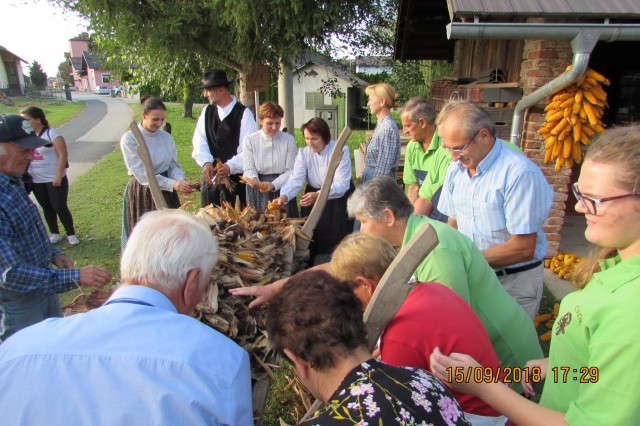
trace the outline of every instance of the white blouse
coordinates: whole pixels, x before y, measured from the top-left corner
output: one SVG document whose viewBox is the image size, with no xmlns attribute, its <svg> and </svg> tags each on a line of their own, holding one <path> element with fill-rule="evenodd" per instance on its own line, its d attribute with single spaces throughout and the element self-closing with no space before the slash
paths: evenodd
<svg viewBox="0 0 640 426">
<path fill-rule="evenodd" d="M 244 161 L 243 165 L 244 175 L 249 178 L 258 178 L 258 174 L 277 174 L 281 175 L 272 182 L 277 192 L 289 179 L 294 166 L 295 161 L 298 150 L 294 137 L 288 133 L 278 132 L 272 139 L 261 130 L 247 136 L 244 142 L 243 151 L 243 155 Z"/>
<path fill-rule="evenodd" d="M 177 180 L 185 180 L 185 175 L 177 161 L 177 151 L 175 143 L 172 137 L 167 132 L 160 130 L 153 132 L 148 131 L 138 122 L 138 127 L 142 133 L 147 145 L 156 177 L 158 183 L 162 190 L 173 192 L 173 183 Z M 133 175 L 141 185 L 148 186 L 148 181 L 143 164 L 137 152 L 137 147 L 135 139 L 130 130 L 121 137 L 120 145 L 129 176 Z M 168 178 L 159 174 L 164 172 L 168 172 Z"/>
<path fill-rule="evenodd" d="M 317 153 L 311 152 L 308 146 L 299 150 L 295 160 L 294 167 L 289 180 L 280 190 L 281 195 L 286 195 L 289 200 L 293 199 L 301 189 L 305 182 L 315 188 L 320 189 L 326 175 L 330 158 L 336 143 L 333 139 L 321 152 Z M 348 147 L 344 145 L 341 160 L 336 170 L 329 194 L 328 199 L 336 199 L 342 197 L 349 189 L 352 177 L 352 170 L 350 156 Z"/>
</svg>

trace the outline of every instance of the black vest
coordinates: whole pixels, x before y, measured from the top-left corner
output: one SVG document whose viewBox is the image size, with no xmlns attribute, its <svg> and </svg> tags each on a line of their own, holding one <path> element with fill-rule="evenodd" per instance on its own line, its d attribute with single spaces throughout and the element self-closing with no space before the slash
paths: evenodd
<svg viewBox="0 0 640 426">
<path fill-rule="evenodd" d="M 238 101 L 224 120 L 220 120 L 216 105 L 209 105 L 205 113 L 205 132 L 207 139 L 207 144 L 214 159 L 219 160 L 224 163 L 237 154 L 239 143 L 241 125 L 241 121 L 246 107 L 240 103 Z"/>
</svg>

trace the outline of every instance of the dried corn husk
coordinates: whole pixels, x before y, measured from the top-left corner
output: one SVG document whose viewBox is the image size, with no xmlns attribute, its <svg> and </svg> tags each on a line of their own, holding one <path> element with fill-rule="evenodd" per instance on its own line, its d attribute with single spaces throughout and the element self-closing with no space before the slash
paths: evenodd
<svg viewBox="0 0 640 426">
<path fill-rule="evenodd" d="M 231 338 L 252 356 L 252 375 L 255 380 L 261 380 L 273 375 L 270 370 L 274 351 L 265 329 L 265 306 L 248 310 L 249 298 L 231 296 L 229 289 L 243 286 L 264 285 L 281 278 L 289 276 L 300 268 L 293 260 L 293 249 L 296 234 L 300 232 L 305 219 L 287 219 L 285 213 L 279 211 L 262 213 L 249 206 L 242 210 L 224 202 L 222 206 L 208 206 L 199 210 L 196 214 L 208 223 L 219 243 L 219 261 L 211 276 L 211 283 L 203 300 L 196 308 L 196 318 Z"/>
</svg>

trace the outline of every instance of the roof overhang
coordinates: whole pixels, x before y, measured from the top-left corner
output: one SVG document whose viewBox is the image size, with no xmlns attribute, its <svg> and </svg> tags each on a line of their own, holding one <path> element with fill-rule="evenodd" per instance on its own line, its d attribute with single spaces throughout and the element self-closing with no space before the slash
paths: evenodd
<svg viewBox="0 0 640 426">
<path fill-rule="evenodd" d="M 529 18 L 545 18 L 547 22 L 556 19 L 561 22 L 570 21 L 580 23 L 600 24 L 621 23 L 640 23 L 640 3 L 636 0 L 597 1 L 541 0 L 480 1 L 476 0 L 400 0 L 395 42 L 394 59 L 402 61 L 411 60 L 438 59 L 453 60 L 454 42 L 447 37 L 447 27 L 465 28 L 466 24 L 477 23 L 489 23 L 508 24 L 525 21 Z M 466 32 L 465 37 L 454 38 L 491 38 L 483 35 L 476 33 L 475 37 Z"/>
</svg>

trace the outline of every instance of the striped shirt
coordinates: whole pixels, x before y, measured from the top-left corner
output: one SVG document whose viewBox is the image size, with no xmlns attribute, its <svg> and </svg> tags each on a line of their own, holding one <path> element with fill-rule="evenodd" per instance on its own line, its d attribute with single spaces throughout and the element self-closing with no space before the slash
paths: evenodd
<svg viewBox="0 0 640 426">
<path fill-rule="evenodd" d="M 370 142 L 369 142 L 364 159 L 366 166 L 374 170 L 374 174 L 370 178 L 381 175 L 391 175 L 395 176 L 400 158 L 401 152 L 401 142 L 398 127 L 390 114 L 378 122 Z"/>
<path fill-rule="evenodd" d="M 74 288 L 79 284 L 80 276 L 80 269 L 57 269 L 52 266 L 53 260 L 62 253 L 51 244 L 40 215 L 37 208 L 27 195 L 19 179 L 11 179 L 4 174 L 0 174 L 0 290 L 21 293 L 36 292 L 42 294 L 55 294 L 62 293 Z"/>
<path fill-rule="evenodd" d="M 280 190 L 281 195 L 286 195 L 288 200 L 292 200 L 302 188 L 306 181 L 311 187 L 320 189 L 326 175 L 331 155 L 336 144 L 336 142 L 332 140 L 321 152 L 317 153 L 311 152 L 308 146 L 299 150 L 295 160 L 294 167 L 289 180 Z M 334 199 L 342 197 L 350 187 L 352 175 L 351 161 L 348 146 L 343 146 L 342 158 L 336 170 L 329 194 L 328 199 Z"/>
<path fill-rule="evenodd" d="M 277 191 L 289 180 L 298 150 L 294 137 L 285 132 L 278 132 L 274 138 L 270 138 L 261 130 L 251 134 L 244 140 L 243 149 L 243 164 L 244 176 L 251 178 L 258 178 L 259 174 L 265 175 L 276 174 L 281 175 L 271 182 Z"/>
<path fill-rule="evenodd" d="M 456 160 L 449 166 L 437 208 L 444 214 L 456 220 L 459 231 L 471 238 L 480 250 L 485 250 L 509 240 L 512 235 L 537 234 L 534 260 L 540 260 L 546 255 L 547 242 L 542 227 L 548 215 L 553 199 L 553 191 L 539 167 L 523 155 L 508 148 L 503 140 L 497 139 L 494 146 L 478 166 L 476 176 L 470 177 L 467 169 Z M 530 260 L 510 266 L 518 266 L 531 263 Z"/>
</svg>

